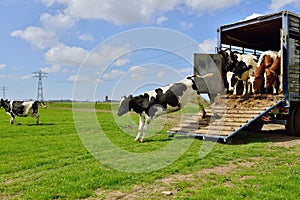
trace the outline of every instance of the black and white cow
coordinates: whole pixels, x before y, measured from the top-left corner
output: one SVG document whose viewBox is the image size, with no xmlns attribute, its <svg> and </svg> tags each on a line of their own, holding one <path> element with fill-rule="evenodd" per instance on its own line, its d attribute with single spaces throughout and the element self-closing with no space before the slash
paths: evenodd
<svg viewBox="0 0 300 200">
<path fill-rule="evenodd" d="M 252 76 L 257 67 L 257 58 L 255 55 L 249 54 L 241 54 L 237 52 L 234 52 L 229 49 L 224 49 L 226 50 L 221 50 L 217 53 L 221 56 L 222 60 L 222 73 L 224 77 L 224 85 L 226 89 L 227 87 L 227 93 L 229 93 L 233 92 L 233 94 L 237 94 L 238 87 L 238 85 L 241 81 L 243 88 L 241 88 L 243 92 L 241 93 L 246 94 L 248 87 L 248 86 L 252 86 L 252 81 L 253 83 L 253 78 L 251 78 L 251 74 Z"/>
<path fill-rule="evenodd" d="M 13 101 L 5 100 L 1 99 L 0 108 L 3 108 L 10 117 L 10 122 L 11 124 L 15 123 L 16 124 L 20 124 L 15 120 L 15 116 L 24 117 L 31 116 L 36 118 L 36 123 L 38 126 L 39 120 L 38 109 L 38 105 L 40 102 L 36 101 Z M 44 108 L 47 106 L 45 106 L 41 103 L 41 104 Z"/>
<path fill-rule="evenodd" d="M 144 142 L 149 125 L 152 119 L 164 114 L 175 112 L 183 108 L 190 103 L 194 104 L 198 104 L 202 112 L 202 118 L 204 118 L 206 114 L 205 110 L 205 106 L 209 106 L 209 102 L 202 97 L 198 91 L 196 84 L 194 80 L 195 76 L 189 76 L 179 82 L 155 89 L 155 90 L 146 92 L 134 97 L 131 95 L 122 98 L 118 112 L 118 116 L 122 116 L 132 110 L 140 115 L 138 131 L 135 141 Z M 213 75 L 212 73 L 205 75 L 196 77 L 202 78 L 209 77 Z"/>
</svg>

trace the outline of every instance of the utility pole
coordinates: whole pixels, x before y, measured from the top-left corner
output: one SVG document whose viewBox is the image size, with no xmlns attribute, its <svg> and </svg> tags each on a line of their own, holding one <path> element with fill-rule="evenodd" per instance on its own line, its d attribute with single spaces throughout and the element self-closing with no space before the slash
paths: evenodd
<svg viewBox="0 0 300 200">
<path fill-rule="evenodd" d="M 6 93 L 7 87 L 3 86 L 2 89 L 3 95 L 2 96 L 4 100 L 6 97 Z"/>
<path fill-rule="evenodd" d="M 37 96 L 37 100 L 42 102 L 44 101 L 43 94 L 42 79 L 42 78 L 46 78 L 48 74 L 49 73 L 44 72 L 41 70 L 37 71 L 32 73 L 34 74 L 33 77 L 34 78 L 38 78 L 38 85 Z"/>
</svg>

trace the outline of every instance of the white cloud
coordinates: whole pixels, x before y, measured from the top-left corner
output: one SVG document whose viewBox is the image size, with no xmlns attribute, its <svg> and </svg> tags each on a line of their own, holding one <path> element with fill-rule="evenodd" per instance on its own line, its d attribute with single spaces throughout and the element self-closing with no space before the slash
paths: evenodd
<svg viewBox="0 0 300 200">
<path fill-rule="evenodd" d="M 53 65 L 50 67 L 43 68 L 41 69 L 43 72 L 50 73 L 55 73 L 63 71 L 61 70 L 61 66 L 59 65 Z"/>
<path fill-rule="evenodd" d="M 0 64 L 0 70 L 2 70 L 6 68 L 6 65 L 4 64 Z"/>
<path fill-rule="evenodd" d="M 87 41 L 91 42 L 94 41 L 94 37 L 92 35 L 88 34 L 83 34 L 78 37 L 78 38 L 83 41 Z"/>
<path fill-rule="evenodd" d="M 64 12 L 76 18 L 89 19 L 102 19 L 106 21 L 112 22 L 118 25 L 136 23 L 148 23 L 152 21 L 154 17 L 158 15 L 158 13 L 168 11 L 174 8 L 181 0 L 171 0 L 167 1 L 153 0 L 152 1 L 146 0 L 142 0 L 138 1 L 134 0 L 121 1 L 117 0 L 104 0 L 100 1 L 96 0 L 65 0 L 64 3 L 67 7 Z"/>
<path fill-rule="evenodd" d="M 298 8 L 300 8 L 300 1 L 298 0 L 284 0 L 286 1 L 280 0 L 272 0 L 272 1 L 270 5 L 270 7 L 269 5 L 271 11 L 278 11 L 283 8 L 283 7 L 291 4 Z"/>
<path fill-rule="evenodd" d="M 102 78 L 104 80 L 109 80 L 113 79 L 120 78 L 125 72 L 121 70 L 112 70 L 111 72 L 107 73 L 104 74 Z"/>
<path fill-rule="evenodd" d="M 81 64 L 89 53 L 88 51 L 82 48 L 78 47 L 69 47 L 61 44 L 57 46 L 50 49 L 45 55 L 45 57 L 48 63 L 59 66 L 59 65 L 68 66 L 80 66 Z"/>
<path fill-rule="evenodd" d="M 217 39 L 207 39 L 205 40 L 201 43 L 199 45 L 199 51 L 202 53 L 215 53 L 215 49 L 217 45 Z"/>
<path fill-rule="evenodd" d="M 257 13 L 253 13 L 253 14 L 245 18 L 245 20 L 249 20 L 257 17 L 262 16 L 262 14 Z"/>
<path fill-rule="evenodd" d="M 158 16 L 156 23 L 158 24 L 162 24 L 163 22 L 168 20 L 168 18 L 164 16 L 160 16 L 159 18 Z"/>
<path fill-rule="evenodd" d="M 21 77 L 21 80 L 28 80 L 32 79 L 32 75 L 25 75 Z"/>
<path fill-rule="evenodd" d="M 70 16 L 60 13 L 54 16 L 48 13 L 45 13 L 41 15 L 40 20 L 44 27 L 48 30 L 53 30 L 57 32 L 57 31 L 66 30 L 74 26 L 76 20 Z"/>
<path fill-rule="evenodd" d="M 89 77 L 88 77 L 81 75 L 73 75 L 67 78 L 69 79 L 66 80 L 73 82 L 78 82 L 89 81 Z"/>
<path fill-rule="evenodd" d="M 181 21 L 180 20 L 180 24 L 181 28 L 185 29 L 189 29 L 193 27 L 193 23 L 188 23 Z"/>
<path fill-rule="evenodd" d="M 72 47 L 66 46 L 61 44 L 57 46 L 50 49 L 45 55 L 47 62 L 54 65 L 67 66 L 73 66 L 77 67 L 81 66 L 88 67 L 105 67 L 105 66 L 129 51 L 130 46 L 126 44 L 120 47 L 116 47 L 107 45 L 102 46 L 99 48 L 91 52 L 80 47 Z M 116 61 L 119 65 L 129 62 L 125 57 L 124 60 Z"/>
<path fill-rule="evenodd" d="M 24 30 L 17 30 L 12 32 L 11 35 L 11 36 L 15 37 L 19 37 L 26 40 L 27 41 L 37 48 L 42 49 L 48 48 L 53 46 L 54 45 L 58 44 L 57 37 L 56 39 L 56 35 L 54 32 L 46 30 L 42 28 L 38 27 L 29 26 Z"/>
<path fill-rule="evenodd" d="M 56 0 L 42 0 L 42 1 L 45 5 L 49 7 L 53 5 L 54 4 Z"/>
<path fill-rule="evenodd" d="M 130 61 L 130 59 L 126 58 L 122 59 L 119 59 L 114 62 L 114 65 L 120 67 L 125 65 L 129 63 Z"/>
<path fill-rule="evenodd" d="M 139 73 L 147 71 L 148 70 L 144 67 L 140 66 L 132 66 L 129 71 L 132 72 Z"/>
<path fill-rule="evenodd" d="M 216 0 L 212 1 L 204 0 L 185 0 L 185 4 L 192 10 L 199 13 L 200 14 L 202 14 L 206 12 L 212 12 L 224 9 L 237 5 L 242 1 L 240 0 Z"/>
<path fill-rule="evenodd" d="M 130 74 L 130 78 L 134 80 L 141 81 L 145 80 L 145 77 L 144 76 L 147 71 L 146 67 L 138 66 L 134 66 L 129 69 Z"/>
<path fill-rule="evenodd" d="M 176 9 L 180 7 L 184 7 L 189 9 L 200 14 L 207 12 L 211 12 L 228 8 L 236 5 L 240 3 L 240 0 L 216 0 L 212 1 L 202 0 L 170 0 L 166 1 L 156 0 L 141 0 L 139 1 L 133 0 L 122 1 L 116 0 L 48 0 L 43 0 L 44 4 L 48 6 L 52 6 L 55 3 L 63 4 L 65 7 L 64 14 L 71 16 L 72 18 L 81 19 L 99 19 L 114 23 L 114 24 L 119 25 L 129 24 L 136 23 L 149 23 L 154 22 L 161 23 L 167 19 L 167 18 L 161 15 L 166 12 Z"/>
<path fill-rule="evenodd" d="M 164 71 L 159 71 L 156 76 L 157 78 L 161 78 L 165 76 L 166 72 Z"/>
</svg>

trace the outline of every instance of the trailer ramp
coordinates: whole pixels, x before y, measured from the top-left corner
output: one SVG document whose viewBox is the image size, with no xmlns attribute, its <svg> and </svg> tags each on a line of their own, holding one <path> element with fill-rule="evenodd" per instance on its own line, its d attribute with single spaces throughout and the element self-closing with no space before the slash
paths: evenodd
<svg viewBox="0 0 300 200">
<path fill-rule="evenodd" d="M 260 119 L 285 101 L 283 97 L 279 95 L 241 96 L 235 96 L 233 95 L 229 96 L 226 95 L 222 96 L 218 96 L 216 102 L 212 104 L 210 108 L 206 109 L 207 115 L 203 120 L 200 113 L 195 114 L 182 121 L 181 123 L 175 126 L 168 131 L 167 132 L 169 136 L 171 135 L 178 134 L 189 135 L 197 137 L 202 137 L 205 141 L 205 139 L 212 138 L 223 139 L 224 142 L 228 142 L 228 138 L 229 139 L 240 131 L 258 122 Z"/>
</svg>

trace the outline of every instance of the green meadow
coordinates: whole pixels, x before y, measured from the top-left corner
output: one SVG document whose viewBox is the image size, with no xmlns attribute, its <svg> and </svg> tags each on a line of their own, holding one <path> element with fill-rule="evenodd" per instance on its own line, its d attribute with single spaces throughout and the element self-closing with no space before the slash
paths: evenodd
<svg viewBox="0 0 300 200">
<path fill-rule="evenodd" d="M 47 109 L 39 108 L 40 125 L 36 126 L 34 117 L 18 118 L 15 119 L 23 125 L 10 125 L 8 116 L 2 108 L 0 112 L 0 199 L 142 199 L 300 199 L 300 139 L 285 135 L 280 132 L 267 132 L 256 133 L 240 132 L 231 144 L 216 143 L 206 157 L 200 159 L 199 154 L 201 149 L 207 142 L 197 139 L 180 136 L 168 138 L 166 132 L 176 121 L 176 114 L 172 117 L 163 117 L 164 125 L 157 125 L 160 120 L 153 124 L 159 128 L 151 129 L 145 143 L 133 142 L 137 130 L 138 116 L 134 114 L 127 115 L 122 121 L 116 123 L 116 115 L 112 114 L 111 109 L 115 114 L 118 104 L 99 103 L 95 106 L 96 112 L 96 119 L 110 142 L 126 151 L 141 154 L 156 151 L 176 141 L 183 141 L 191 143 L 188 147 L 175 161 L 160 169 L 139 173 L 116 169 L 97 159 L 93 155 L 82 141 L 74 122 L 71 103 L 49 103 Z M 87 134 L 83 136 L 98 141 L 97 134 Z M 79 112 L 84 116 L 92 111 L 88 109 L 83 109 Z M 115 156 L 108 153 L 108 157 Z M 170 193 L 163 194 L 164 190 Z M 178 145 L 178 150 L 183 146 Z M 86 124 L 87 129 L 90 124 Z"/>
</svg>

